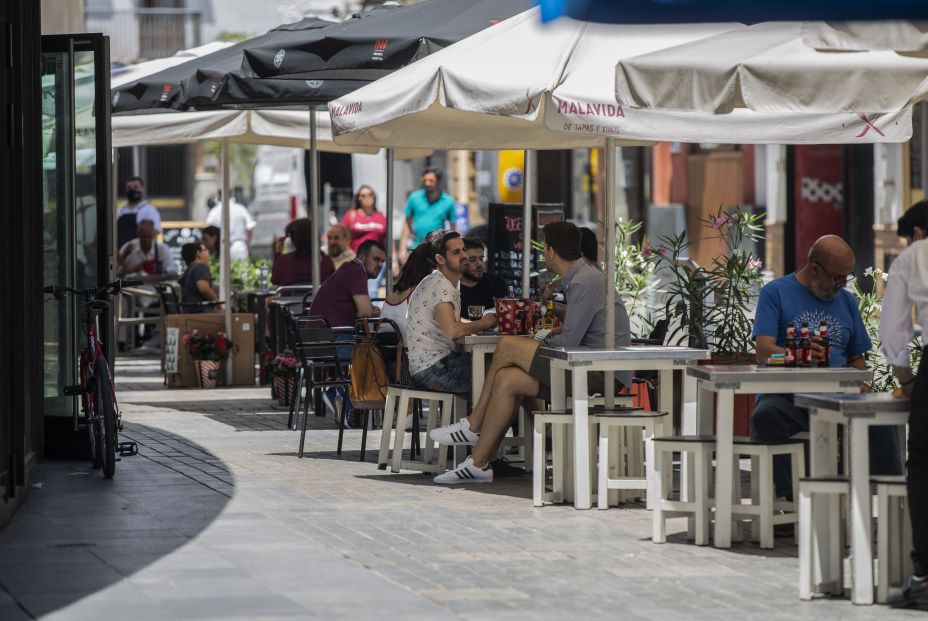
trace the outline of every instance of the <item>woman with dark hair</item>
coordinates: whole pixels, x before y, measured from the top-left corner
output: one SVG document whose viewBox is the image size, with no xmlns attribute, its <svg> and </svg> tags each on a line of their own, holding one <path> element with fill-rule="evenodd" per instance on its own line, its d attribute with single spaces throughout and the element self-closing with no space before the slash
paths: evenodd
<svg viewBox="0 0 928 621">
<path fill-rule="evenodd" d="M 310 218 L 300 218 L 290 222 L 285 229 L 285 236 L 277 239 L 275 246 L 275 257 L 272 268 L 271 281 L 275 286 L 298 285 L 312 284 L 312 268 L 311 264 L 312 248 L 312 230 Z M 335 270 L 334 265 L 330 257 L 320 252 L 320 278 L 323 283 Z M 284 240 L 289 237 L 295 249 L 294 252 L 283 254 Z"/>
<path fill-rule="evenodd" d="M 215 226 L 208 226 L 201 229 L 202 242 L 208 250 L 211 257 L 219 258 L 220 248 L 220 229 Z"/>
<path fill-rule="evenodd" d="M 181 250 L 183 259 L 187 266 L 185 271 L 179 280 L 181 287 L 181 297 L 180 301 L 181 311 L 185 313 L 201 313 L 206 311 L 201 303 L 205 301 L 218 301 L 218 296 L 212 287 L 212 279 L 209 267 L 209 253 L 207 247 L 201 242 L 185 243 Z"/>
<path fill-rule="evenodd" d="M 351 232 L 350 248 L 356 253 L 362 243 L 368 240 L 373 240 L 382 245 L 386 245 L 386 217 L 376 209 L 376 195 L 373 189 L 367 185 L 361 185 L 354 197 L 353 208 L 346 213 L 341 223 Z"/>
<path fill-rule="evenodd" d="M 435 269 L 432 250 L 432 245 L 428 242 L 424 242 L 412 251 L 406 263 L 402 267 L 399 277 L 393 285 L 392 290 L 387 296 L 381 309 L 381 318 L 391 319 L 400 327 L 405 343 L 408 325 L 406 318 L 410 297 L 418 284 Z"/>
</svg>

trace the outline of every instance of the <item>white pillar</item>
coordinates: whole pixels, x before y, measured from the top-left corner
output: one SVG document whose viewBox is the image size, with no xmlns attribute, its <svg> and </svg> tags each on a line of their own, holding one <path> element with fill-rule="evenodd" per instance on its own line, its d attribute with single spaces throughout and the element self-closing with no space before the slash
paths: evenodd
<svg viewBox="0 0 928 621">
<path fill-rule="evenodd" d="M 392 289 L 393 280 L 392 269 L 394 231 L 393 226 L 395 174 L 395 157 L 393 148 L 386 149 L 386 166 L 387 170 L 386 183 L 386 211 L 385 213 L 387 232 L 385 240 L 386 259 L 385 260 L 386 269 L 385 276 L 386 276 L 385 287 L 386 295 L 388 295 Z"/>
<path fill-rule="evenodd" d="M 605 338 L 604 345 L 607 349 L 615 347 L 615 302 L 616 298 L 615 277 L 615 261 L 617 202 L 617 195 L 625 192 L 617 192 L 617 182 L 618 154 L 614 138 L 607 138 L 604 150 L 605 187 L 604 198 L 604 231 L 605 235 L 604 252 L 605 278 Z M 614 403 L 614 375 L 610 373 L 605 373 L 605 407 L 612 407 Z M 602 489 L 599 493 L 609 493 Z"/>
<path fill-rule="evenodd" d="M 220 296 L 223 302 L 225 331 L 231 340 L 232 328 L 231 265 L 230 245 L 231 247 L 230 230 L 230 178 L 228 146 L 228 139 L 223 139 L 221 146 L 222 202 L 221 239 L 221 261 Z M 232 385 L 233 365 L 229 362 L 225 365 L 226 385 Z"/>
<path fill-rule="evenodd" d="M 534 200 L 534 192 L 536 169 L 536 156 L 535 151 L 525 150 L 524 154 L 523 197 L 523 258 L 521 291 L 521 298 L 528 298 L 530 291 L 531 258 L 532 254 L 531 242 L 532 234 L 532 204 Z"/>
<path fill-rule="evenodd" d="M 321 281 L 320 248 L 320 234 L 319 191 L 320 186 L 316 115 L 316 110 L 310 107 L 309 114 L 310 136 L 310 172 L 311 178 L 309 192 L 310 196 L 309 205 L 309 213 L 311 220 L 311 228 L 312 242 L 310 246 L 312 254 L 311 258 L 313 295 L 317 292 Z"/>
</svg>

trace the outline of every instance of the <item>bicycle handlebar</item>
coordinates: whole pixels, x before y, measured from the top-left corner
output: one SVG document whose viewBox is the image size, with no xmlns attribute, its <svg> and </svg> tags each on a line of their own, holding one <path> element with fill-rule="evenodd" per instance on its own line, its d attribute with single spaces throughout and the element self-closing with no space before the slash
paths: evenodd
<svg viewBox="0 0 928 621">
<path fill-rule="evenodd" d="M 144 285 L 144 281 L 140 280 L 124 280 L 120 279 L 99 287 L 79 290 L 66 286 L 54 285 L 50 285 L 43 288 L 44 293 L 52 294 L 58 297 L 69 293 L 82 296 L 92 296 L 101 297 L 107 295 L 114 295 L 127 287 Z"/>
</svg>

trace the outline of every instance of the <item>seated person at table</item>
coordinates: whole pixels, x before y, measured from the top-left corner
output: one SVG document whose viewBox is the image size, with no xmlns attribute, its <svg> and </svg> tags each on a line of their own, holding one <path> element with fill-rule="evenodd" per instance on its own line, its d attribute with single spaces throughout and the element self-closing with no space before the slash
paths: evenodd
<svg viewBox="0 0 928 621">
<path fill-rule="evenodd" d="M 496 457 L 501 442 L 522 398 L 527 397 L 550 399 L 551 370 L 549 360 L 536 354 L 541 342 L 533 338 L 522 336 L 506 336 L 501 338 L 487 373 L 482 392 L 470 416 L 449 426 L 433 430 L 429 436 L 439 443 L 455 445 L 474 445 L 473 454 L 454 469 L 432 479 L 437 483 L 446 484 L 492 482 L 494 475 L 489 463 Z M 603 273 L 581 257 L 580 246 L 581 233 L 576 226 L 567 222 L 554 222 L 544 226 L 546 268 L 562 277 L 568 308 L 561 333 L 549 335 L 546 339 L 548 346 L 602 348 L 605 340 L 605 283 Z M 617 300 L 615 306 L 615 346 L 626 346 L 630 344 L 629 318 L 622 302 Z M 589 393 L 604 392 L 604 378 L 598 372 L 589 376 Z M 618 372 L 614 375 L 619 384 L 627 386 L 631 383 L 630 372 Z"/>
<path fill-rule="evenodd" d="M 187 265 L 185 272 L 180 278 L 181 290 L 180 308 L 182 313 L 202 313 L 208 308 L 200 303 L 206 301 L 218 301 L 218 296 L 212 287 L 212 279 L 209 267 L 209 251 L 201 241 L 185 244 L 182 248 L 182 257 Z"/>
<path fill-rule="evenodd" d="M 596 268 L 601 269 L 601 265 L 598 259 L 599 244 L 594 231 L 587 227 L 580 227 L 581 237 L 581 255 Z"/>
<path fill-rule="evenodd" d="M 351 234 L 349 230 L 346 226 L 339 224 L 335 224 L 326 233 L 327 244 L 325 248 L 327 254 L 333 262 L 336 270 L 344 264 L 354 260 L 357 254 L 351 249 L 350 242 Z"/>
<path fill-rule="evenodd" d="M 507 294 L 506 284 L 502 279 L 485 271 L 485 246 L 479 239 L 471 237 L 463 238 L 464 246 L 468 261 L 462 265 L 463 270 L 460 281 L 461 305 L 465 312 L 471 306 L 481 306 L 485 309 L 495 308 L 494 298 L 504 298 Z"/>
<path fill-rule="evenodd" d="M 149 220 L 144 220 L 138 223 L 136 238 L 124 244 L 120 249 L 117 256 L 117 273 L 121 275 L 128 274 L 163 275 L 175 275 L 177 270 L 169 249 L 165 244 L 155 240 L 156 231 L 153 222 Z"/>
<path fill-rule="evenodd" d="M 818 239 L 810 249 L 806 266 L 799 271 L 772 281 L 762 288 L 757 305 L 753 335 L 755 339 L 758 364 L 765 364 L 771 354 L 784 352 L 787 324 L 792 321 L 798 337 L 802 322 L 807 322 L 811 332 L 817 330 L 822 319 L 827 321 L 830 350 L 830 367 L 851 367 L 867 369 L 865 355 L 872 347 L 854 297 L 844 286 L 854 278 L 855 255 L 845 241 L 833 234 Z M 797 433 L 809 431 L 809 416 L 807 411 L 794 405 L 793 394 L 760 394 L 750 422 L 752 440 L 763 442 L 785 442 Z M 871 471 L 875 474 L 900 474 L 899 450 L 894 428 L 874 427 L 871 431 Z M 793 494 L 789 456 L 776 456 L 774 460 L 774 478 L 777 497 L 791 498 Z M 813 360 L 822 360 L 825 347 L 816 339 L 812 342 Z"/>
<path fill-rule="evenodd" d="M 275 255 L 271 275 L 271 281 L 275 286 L 298 285 L 307 285 L 312 283 L 312 246 L 311 239 L 312 235 L 311 222 L 309 218 L 300 218 L 290 222 L 285 229 L 285 236 L 277 239 L 275 243 Z M 336 270 L 331 258 L 320 252 L 320 283 L 325 282 Z M 294 248 L 293 252 L 283 253 L 286 238 L 289 238 Z"/>
<path fill-rule="evenodd" d="M 207 248 L 211 257 L 220 260 L 221 240 L 220 242 L 221 232 L 219 228 L 215 226 L 210 225 L 200 229 L 202 241 Z"/>
<path fill-rule="evenodd" d="M 408 325 L 407 318 L 410 297 L 419 283 L 435 270 L 435 265 L 432 258 L 431 243 L 426 242 L 416 247 L 410 254 L 390 292 L 387 296 L 381 309 L 381 318 L 393 320 L 398 326 L 402 334 L 404 343 L 408 342 Z"/>
<path fill-rule="evenodd" d="M 923 348 L 917 374 L 913 376 L 909 346 L 915 331 L 913 323 L 913 305 L 918 326 L 928 325 L 928 208 L 928 201 L 922 201 L 910 207 L 898 221 L 897 234 L 908 239 L 909 244 L 892 263 L 889 272 L 881 312 L 879 333 L 885 358 L 892 365 L 904 396 L 910 398 L 910 409 L 908 433 L 907 500 L 913 536 L 911 557 L 915 570 L 903 590 L 902 597 L 890 603 L 896 607 L 923 606 L 928 602 L 928 497 L 923 496 L 928 480 L 928 417 L 925 412 L 928 401 L 928 352 Z"/>
<path fill-rule="evenodd" d="M 407 317 L 408 329 L 408 356 L 410 372 L 415 385 L 428 389 L 459 393 L 469 393 L 471 384 L 471 357 L 458 350 L 453 340 L 496 326 L 496 317 L 492 313 L 474 322 L 462 322 L 461 317 L 461 298 L 458 285 L 467 257 L 460 234 L 454 232 L 438 231 L 430 234 L 425 243 L 431 243 L 432 258 L 437 268 L 420 282 L 410 298 Z"/>
<path fill-rule="evenodd" d="M 378 242 L 369 239 L 359 247 L 356 259 L 344 264 L 320 286 L 318 293 L 314 294 L 309 315 L 325 317 L 331 327 L 354 327 L 356 318 L 374 317 L 379 315 L 379 309 L 372 304 L 367 290 L 367 280 L 379 274 L 385 259 L 385 248 Z"/>
</svg>

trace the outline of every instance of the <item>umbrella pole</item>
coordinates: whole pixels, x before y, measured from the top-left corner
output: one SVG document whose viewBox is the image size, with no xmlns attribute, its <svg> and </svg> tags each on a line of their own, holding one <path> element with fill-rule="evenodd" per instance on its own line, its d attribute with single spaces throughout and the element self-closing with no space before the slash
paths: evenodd
<svg viewBox="0 0 928 621">
<path fill-rule="evenodd" d="M 604 225 L 605 239 L 604 252 L 605 274 L 605 347 L 609 349 L 615 347 L 615 310 L 616 290 L 615 286 L 616 204 L 616 187 L 617 163 L 615 138 L 607 138 L 604 151 L 605 157 Z M 605 407 L 614 407 L 614 373 L 605 373 Z"/>
<path fill-rule="evenodd" d="M 221 268 L 220 288 L 224 311 L 224 328 L 227 335 L 231 338 L 232 328 L 231 284 L 230 227 L 230 178 L 228 144 L 228 139 L 223 139 L 221 145 L 222 202 Z M 225 367 L 226 385 L 232 385 L 233 367 L 232 363 L 227 363 Z"/>
<path fill-rule="evenodd" d="M 531 150 L 524 150 L 523 200 L 523 257 L 521 291 L 520 298 L 528 298 L 530 294 L 530 281 L 532 249 L 531 245 L 532 233 L 532 204 L 534 200 L 533 196 L 535 171 L 535 152 Z"/>
<path fill-rule="evenodd" d="M 386 278 L 385 287 L 386 295 L 391 291 L 393 282 L 392 267 L 394 230 L 393 229 L 395 169 L 395 164 L 394 151 L 391 147 L 386 150 L 386 164 L 387 168 L 386 183 L 386 232 L 387 230 L 385 247 L 386 253 L 386 258 L 385 262 L 386 268 L 385 274 Z"/>
<path fill-rule="evenodd" d="M 309 152 L 310 162 L 309 215 L 311 219 L 311 229 L 312 241 L 309 247 L 314 250 L 320 239 L 319 186 L 319 170 L 316 117 L 317 111 L 313 108 L 309 108 L 310 148 Z M 318 290 L 321 280 L 321 256 L 318 248 L 311 256 L 313 297 Z"/>
</svg>

